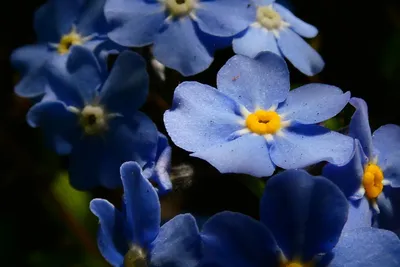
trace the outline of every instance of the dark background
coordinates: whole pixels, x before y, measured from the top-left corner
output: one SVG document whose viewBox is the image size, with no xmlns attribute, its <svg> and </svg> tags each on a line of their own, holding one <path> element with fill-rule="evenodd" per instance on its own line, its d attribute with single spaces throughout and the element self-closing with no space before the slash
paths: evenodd
<svg viewBox="0 0 400 267">
<path fill-rule="evenodd" d="M 18 80 L 18 74 L 13 71 L 9 63 L 11 50 L 36 41 L 32 26 L 33 12 L 45 1 L 33 0 L 14 0 L 5 2 L 1 9 L 0 76 L 0 149 L 1 153 L 0 170 L 0 257 L 2 266 L 100 266 L 107 266 L 97 251 L 95 236 L 98 222 L 88 210 L 88 203 L 92 197 L 105 197 L 118 204 L 121 192 L 111 192 L 101 188 L 88 193 L 72 190 L 63 172 L 68 160 L 59 157 L 44 146 L 40 130 L 28 128 L 24 116 L 32 103 L 13 94 L 13 86 Z M 302 84 L 312 82 L 321 82 L 338 86 L 345 91 L 351 91 L 353 96 L 364 98 L 369 105 L 370 124 L 373 130 L 386 123 L 400 124 L 399 102 L 400 98 L 400 5 L 398 0 L 373 2 L 355 0 L 349 1 L 325 0 L 292 0 L 287 2 L 297 16 L 318 27 L 320 34 L 310 42 L 319 51 L 326 62 L 326 69 L 316 77 L 309 78 L 291 68 L 292 84 Z M 176 179 L 177 191 L 163 199 L 163 216 L 167 218 L 179 212 L 189 211 L 201 215 L 208 215 L 224 209 L 238 211 L 257 217 L 258 201 L 251 191 L 246 189 L 239 178 L 233 175 L 221 175 L 202 161 L 187 158 L 187 154 L 175 148 L 174 155 L 174 166 L 188 161 L 195 169 L 195 177 Z M 152 79 L 152 91 L 144 110 L 152 110 L 151 115 L 162 131 L 161 118 L 164 109 L 168 108 L 172 90 L 183 78 L 171 71 L 165 88 L 159 89 L 156 79 Z M 215 73 L 233 53 L 229 48 L 217 53 L 215 63 L 206 72 L 190 78 L 211 84 L 215 83 Z M 339 116 L 339 124 L 347 123 L 353 111 L 349 108 Z"/>
</svg>

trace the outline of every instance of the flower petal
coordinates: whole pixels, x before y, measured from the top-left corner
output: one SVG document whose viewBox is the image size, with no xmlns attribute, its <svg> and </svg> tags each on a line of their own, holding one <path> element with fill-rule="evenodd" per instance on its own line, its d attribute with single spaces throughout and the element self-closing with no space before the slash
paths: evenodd
<svg viewBox="0 0 400 267">
<path fill-rule="evenodd" d="M 172 149 L 168 144 L 168 140 L 163 134 L 159 133 L 159 137 L 158 141 L 156 157 L 156 162 L 153 175 L 149 178 L 157 184 L 158 193 L 162 195 L 171 191 L 172 187 L 172 183 L 170 179 L 170 175 L 169 174 L 171 166 L 171 155 Z"/>
<path fill-rule="evenodd" d="M 255 136 L 251 134 L 246 134 L 236 139 L 219 144 L 202 151 L 196 152 L 190 155 L 205 160 L 216 168 L 222 173 L 243 173 L 258 177 L 263 177 L 272 175 L 275 169 L 275 167 L 270 158 L 266 140 L 261 136 Z"/>
<path fill-rule="evenodd" d="M 400 261 L 400 239 L 393 233 L 385 230 L 369 227 L 365 227 L 346 232 L 343 232 L 338 244 L 333 250 L 334 256 L 333 260 L 330 262 L 329 266 L 334 267 L 343 267 L 374 266 L 397 267 Z"/>
<path fill-rule="evenodd" d="M 260 217 L 262 222 L 268 227 L 275 238 L 279 247 L 282 249 L 285 255 L 289 260 L 297 256 L 302 257 L 302 261 L 306 262 L 312 259 L 316 254 L 329 252 L 335 246 L 339 239 L 343 227 L 347 219 L 348 205 L 346 198 L 340 190 L 333 183 L 321 176 L 314 177 L 303 170 L 287 170 L 276 175 L 268 180 L 260 205 Z"/>
<path fill-rule="evenodd" d="M 193 267 L 197 266 L 199 261 L 202 257 L 202 243 L 196 221 L 192 215 L 188 214 L 181 214 L 170 220 L 162 226 L 157 237 L 152 245 L 150 260 L 151 266 L 163 266 L 186 267 Z"/>
<path fill-rule="evenodd" d="M 38 43 L 46 43 L 50 42 L 54 43 L 58 43 L 61 37 L 61 35 L 57 29 L 57 25 L 54 18 L 55 14 L 51 8 L 55 5 L 51 1 L 47 1 L 46 3 L 41 6 L 35 11 L 34 16 L 33 26 L 35 31 Z M 49 24 L 49 21 L 54 22 Z"/>
<path fill-rule="evenodd" d="M 377 150 L 379 160 L 379 157 L 387 157 L 391 154 L 400 150 L 400 128 L 398 125 L 389 124 L 382 126 L 375 131 L 372 136 L 373 147 Z"/>
<path fill-rule="evenodd" d="M 250 7 L 248 1 L 238 0 L 219 0 L 217 1 L 201 1 L 199 4 L 200 7 L 195 11 L 196 20 L 201 30 L 211 35 L 225 37 L 233 36 L 244 30 L 253 22 L 255 15 L 255 9 Z"/>
<path fill-rule="evenodd" d="M 238 54 L 254 58 L 261 52 L 268 51 L 272 52 L 278 55 L 281 55 L 274 34 L 270 31 L 266 31 L 262 28 L 258 27 L 250 26 L 246 32 L 241 36 L 234 39 L 232 44 L 234 52 Z"/>
<path fill-rule="evenodd" d="M 188 151 L 201 151 L 215 145 L 223 144 L 233 132 L 244 128 L 238 123 L 242 118 L 235 114 L 237 106 L 233 101 L 214 88 L 195 82 L 183 82 L 175 89 L 172 108 L 164 113 L 164 122 L 168 133 L 176 145 Z"/>
<path fill-rule="evenodd" d="M 363 198 L 359 200 L 354 202 L 350 202 L 349 209 L 349 211 L 347 221 L 344 227 L 342 232 L 346 232 L 354 229 L 366 227 L 371 227 L 372 225 L 372 219 L 373 213 L 370 207 L 369 201 L 365 198 Z"/>
<path fill-rule="evenodd" d="M 338 133 L 317 125 L 301 125 L 299 124 L 283 130 L 283 136 L 275 135 L 270 151 L 272 161 L 278 166 L 285 169 L 297 168 L 301 168 L 324 161 L 327 161 L 336 165 L 342 165 L 349 161 L 354 149 L 354 142 L 352 138 Z"/>
<path fill-rule="evenodd" d="M 296 121 L 303 124 L 313 124 L 321 122 L 331 118 L 338 114 L 346 105 L 350 98 L 350 92 L 343 93 L 338 87 L 322 84 L 314 84 L 305 85 L 290 91 L 288 97 L 285 102 L 280 105 L 277 112 L 285 117 L 285 119 Z"/>
<path fill-rule="evenodd" d="M 101 35 L 108 33 L 108 27 L 104 13 L 104 8 L 106 0 L 86 0 L 85 2 L 84 9 L 80 13 L 79 19 L 76 26 L 80 34 L 84 36 L 88 36 L 94 33 Z"/>
<path fill-rule="evenodd" d="M 285 100 L 290 89 L 289 74 L 287 66 L 284 60 L 279 56 L 270 52 L 259 53 L 256 59 L 252 59 L 244 56 L 238 55 L 233 56 L 219 71 L 217 77 L 217 86 L 220 91 L 234 99 L 238 103 L 242 104 L 250 111 L 254 111 L 257 106 L 263 109 L 266 109 Z"/>
<path fill-rule="evenodd" d="M 290 11 L 281 5 L 276 3 L 275 2 L 274 7 L 278 13 L 282 16 L 282 19 L 290 24 L 290 28 L 295 32 L 301 36 L 308 38 L 312 38 L 316 36 L 318 34 L 318 30 L 314 26 L 307 23 L 298 18 Z"/>
<path fill-rule="evenodd" d="M 312 76 L 321 72 L 325 65 L 325 64 L 322 58 L 311 46 L 295 33 L 291 29 L 287 28 L 279 32 L 278 45 L 283 55 L 300 71 L 308 76 Z"/>
<path fill-rule="evenodd" d="M 123 51 L 118 57 L 111 71 L 100 92 L 100 102 L 104 104 L 109 112 L 118 113 L 129 116 L 140 108 L 146 100 L 148 91 L 149 78 L 146 69 L 146 64 L 143 58 L 131 51 Z"/>
<path fill-rule="evenodd" d="M 390 230 L 399 234 L 400 234 L 400 188 L 393 188 L 386 185 L 383 192 L 378 196 L 377 201 L 378 206 L 380 211 L 378 215 L 377 214 L 378 227 L 384 229 Z"/>
<path fill-rule="evenodd" d="M 202 237 L 204 241 L 204 257 L 202 262 L 216 266 L 250 266 L 254 267 L 271 266 L 278 266 L 278 253 L 279 249 L 276 244 L 274 238 L 268 229 L 261 223 L 246 215 L 227 211 L 216 214 L 212 217 L 203 225 L 202 232 Z"/>
<path fill-rule="evenodd" d="M 139 47 L 151 44 L 154 40 L 154 37 L 160 29 L 163 24 L 166 17 L 165 13 L 161 4 L 155 1 L 142 1 L 120 0 L 110 0 L 106 2 L 104 10 L 105 16 L 112 29 L 108 35 L 110 39 L 123 46 L 139 46 Z"/>
<path fill-rule="evenodd" d="M 191 19 L 187 17 L 184 18 L 170 21 L 165 27 L 162 32 L 155 36 L 153 51 L 154 57 L 163 64 L 168 67 L 176 70 L 185 76 L 190 76 L 201 72 L 208 68 L 213 60 L 213 58 L 197 34 L 195 26 Z"/>
<path fill-rule="evenodd" d="M 390 182 L 391 187 L 400 187 L 400 150 L 389 155 L 383 155 L 379 157 L 378 158 L 378 165 L 382 168 L 384 175 L 384 179 Z"/>
</svg>

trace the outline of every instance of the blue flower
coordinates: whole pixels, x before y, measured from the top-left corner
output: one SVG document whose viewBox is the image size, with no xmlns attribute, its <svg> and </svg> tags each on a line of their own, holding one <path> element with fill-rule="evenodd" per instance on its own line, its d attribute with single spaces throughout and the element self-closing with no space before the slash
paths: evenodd
<svg viewBox="0 0 400 267">
<path fill-rule="evenodd" d="M 71 184 L 78 189 L 83 190 L 101 185 L 108 188 L 114 188 L 120 186 L 121 182 L 118 171 L 121 164 L 127 161 L 135 161 L 144 168 L 153 166 L 157 148 L 158 138 L 158 132 L 153 122 L 145 115 L 138 110 L 146 100 L 148 89 L 148 78 L 144 60 L 134 52 L 126 51 L 121 53 L 117 59 L 108 77 L 104 76 L 94 55 L 88 49 L 78 46 L 71 48 L 71 53 L 66 64 L 66 69 L 52 67 L 48 65 L 52 75 L 48 75 L 53 97 L 46 98 L 32 107 L 28 114 L 28 123 L 34 127 L 42 127 L 47 137 L 51 135 L 52 141 L 58 153 L 65 154 L 70 153 L 70 166 L 69 171 Z"/>
<path fill-rule="evenodd" d="M 345 194 L 353 203 L 355 209 L 363 206 L 359 199 L 367 198 L 361 202 L 369 202 L 371 208 L 377 212 L 383 207 L 385 213 L 381 215 L 381 220 L 388 221 L 384 217 L 394 217 L 394 211 L 391 202 L 392 194 L 399 193 L 400 181 L 400 127 L 396 125 L 386 125 L 381 127 L 374 132 L 372 136 L 368 118 L 368 107 L 364 100 L 357 98 L 351 98 L 350 102 L 356 109 L 350 123 L 349 135 L 355 139 L 356 145 L 352 154 L 351 160 L 343 166 L 336 166 L 332 164 L 326 165 L 323 170 L 323 175 L 331 180 L 338 185 Z M 385 185 L 393 187 L 384 189 Z M 396 227 L 400 227 L 400 222 L 399 220 Z"/>
<path fill-rule="evenodd" d="M 175 91 L 172 108 L 164 114 L 164 120 L 167 131 L 176 145 L 188 151 L 193 152 L 192 156 L 206 160 L 223 173 L 244 173 L 259 177 L 272 175 L 276 166 L 287 169 L 292 168 L 300 168 L 323 161 L 339 164 L 347 163 L 353 149 L 353 142 L 352 138 L 336 133 L 316 124 L 335 116 L 348 103 L 350 92 L 344 93 L 337 87 L 321 84 L 309 84 L 289 92 L 289 75 L 287 66 L 282 58 L 270 52 L 260 53 L 256 60 L 240 55 L 233 56 L 220 70 L 217 77 L 217 89 L 195 82 L 185 82 L 179 85 Z"/>
<path fill-rule="evenodd" d="M 289 10 L 272 0 L 256 0 L 257 6 L 257 14 L 253 16 L 252 23 L 244 34 L 242 34 L 233 40 L 233 48 L 235 53 L 251 57 L 255 57 L 259 53 L 263 51 L 269 51 L 285 57 L 298 69 L 303 73 L 310 76 L 317 74 L 324 68 L 325 63 L 319 54 L 305 41 L 300 37 L 313 38 L 318 34 L 318 30 L 313 26 L 304 22 L 292 14 Z"/>
<path fill-rule="evenodd" d="M 303 170 L 287 170 L 271 178 L 267 183 L 260 205 L 260 222 L 240 213 L 224 212 L 215 215 L 204 224 L 201 235 L 204 243 L 202 266 L 235 267 L 279 267 L 283 266 L 290 267 L 341 267 L 378 266 L 393 267 L 398 266 L 400 259 L 400 241 L 396 235 L 389 231 L 370 227 L 359 228 L 348 231 L 341 231 L 346 220 L 348 209 L 347 201 L 340 189 L 327 179 L 321 176 L 313 177 Z"/>
<path fill-rule="evenodd" d="M 178 215 L 160 227 L 161 219 L 160 204 L 157 193 L 148 180 L 143 176 L 139 165 L 133 161 L 121 165 L 121 177 L 124 188 L 123 206 L 122 211 L 115 209 L 113 205 L 104 199 L 93 199 L 90 204 L 90 210 L 100 219 L 100 227 L 98 231 L 98 247 L 105 259 L 113 266 L 158 266 L 195 267 L 201 255 L 201 239 L 195 219 L 189 214 Z"/>
<path fill-rule="evenodd" d="M 108 0 L 105 6 L 105 16 L 113 29 L 108 35 L 110 39 L 121 45 L 139 47 L 154 44 L 153 51 L 155 58 L 163 64 L 178 71 L 185 76 L 193 75 L 206 70 L 213 60 L 214 50 L 228 42 L 231 37 L 246 29 L 254 12 L 248 1 L 239 0 L 114 0 Z"/>
<path fill-rule="evenodd" d="M 95 52 L 99 57 L 102 50 L 99 45 L 103 43 L 108 39 L 106 34 L 108 29 L 103 11 L 105 0 L 50 0 L 35 12 L 34 26 L 37 36 L 37 44 L 29 45 L 18 48 L 11 54 L 11 64 L 22 73 L 22 78 L 15 88 L 15 92 L 22 97 L 35 97 L 43 95 L 48 88 L 46 76 L 43 66 L 47 61 L 57 60 L 64 57 L 64 64 L 68 57 L 70 47 L 77 45 L 86 47 Z"/>
</svg>

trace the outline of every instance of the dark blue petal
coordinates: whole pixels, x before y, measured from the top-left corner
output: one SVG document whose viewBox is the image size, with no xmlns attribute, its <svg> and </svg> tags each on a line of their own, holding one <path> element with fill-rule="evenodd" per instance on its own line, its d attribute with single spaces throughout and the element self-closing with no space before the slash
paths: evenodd
<svg viewBox="0 0 400 267">
<path fill-rule="evenodd" d="M 54 13 L 51 6 L 55 5 L 49 1 L 44 4 L 38 8 L 34 14 L 34 20 L 33 25 L 36 35 L 38 43 L 57 43 L 60 41 L 61 35 L 58 31 L 56 22 L 54 24 L 55 19 L 54 18 Z M 49 21 L 54 22 L 49 24 Z"/>
<path fill-rule="evenodd" d="M 175 89 L 172 108 L 164 113 L 164 119 L 165 126 L 169 135 L 174 143 L 180 147 L 191 152 L 204 150 L 214 145 L 218 145 L 224 143 L 232 133 L 243 128 L 238 122 L 242 118 L 235 114 L 238 106 L 230 99 L 212 87 L 195 82 L 183 82 Z"/>
<path fill-rule="evenodd" d="M 305 170 L 288 170 L 274 176 L 267 182 L 260 206 L 260 217 L 262 222 L 268 227 L 275 238 L 278 245 L 289 260 L 299 257 L 305 262 L 311 260 L 316 254 L 329 252 L 336 244 L 339 240 L 340 234 L 347 218 L 348 208 L 348 204 L 346 199 L 342 192 L 331 182 L 325 178 L 320 176 L 315 177 L 310 175 Z"/>
<path fill-rule="evenodd" d="M 178 20 L 173 20 L 168 23 L 163 31 L 155 36 L 153 51 L 154 57 L 163 64 L 168 67 L 176 70 L 185 76 L 189 76 L 197 74 L 208 68 L 213 60 L 213 58 L 209 51 L 196 32 L 197 30 L 193 21 L 189 17 L 185 17 Z"/>
<path fill-rule="evenodd" d="M 137 244 L 144 249 L 148 249 L 159 233 L 160 224 L 161 222 L 160 203 L 156 191 L 148 180 L 142 176 L 141 167 L 135 162 L 127 162 L 122 165 L 120 170 L 121 174 L 121 177 L 124 189 L 125 211 L 126 212 L 127 224 L 131 229 L 132 236 L 128 236 L 129 240 L 131 240 L 133 244 Z"/>
<path fill-rule="evenodd" d="M 355 140 L 354 149 L 351 158 L 349 162 L 342 166 L 338 166 L 333 164 L 328 164 L 323 168 L 322 175 L 330 180 L 336 184 L 340 188 L 347 198 L 353 197 L 356 192 L 362 187 L 362 180 L 364 173 L 364 165 L 367 161 L 366 157 L 361 150 L 361 146 L 358 140 Z"/>
<path fill-rule="evenodd" d="M 400 187 L 400 150 L 389 155 L 385 155 L 385 154 L 378 156 L 378 164 L 382 169 L 384 175 L 384 179 L 390 182 L 390 185 L 397 188 Z"/>
<path fill-rule="evenodd" d="M 108 33 L 108 25 L 105 18 L 104 13 L 104 7 L 106 0 L 86 0 L 83 9 L 80 13 L 80 15 L 76 25 L 79 33 L 84 36 L 88 36 L 95 33 L 100 35 Z"/>
<path fill-rule="evenodd" d="M 244 105 L 250 112 L 254 111 L 256 107 L 266 109 L 285 100 L 288 94 L 290 87 L 289 74 L 287 66 L 284 60 L 279 56 L 270 52 L 265 52 L 259 54 L 255 60 L 244 56 L 238 55 L 231 58 L 220 70 L 217 77 L 217 86 L 219 90 L 232 98 L 238 103 Z"/>
<path fill-rule="evenodd" d="M 152 248 L 150 254 L 150 262 L 151 266 L 163 266 L 186 267 L 193 267 L 197 266 L 199 261 L 202 257 L 202 242 L 196 222 L 193 216 L 189 214 L 182 214 L 173 218 L 162 226 L 156 239 L 152 244 Z M 147 201 L 145 198 L 143 201 Z"/>
<path fill-rule="evenodd" d="M 170 179 L 170 175 L 169 174 L 171 166 L 171 152 L 172 152 L 171 148 L 168 144 L 168 140 L 163 134 L 159 133 L 156 157 L 156 162 L 152 176 L 151 175 L 150 180 L 154 181 L 157 185 L 158 193 L 162 195 L 172 190 L 172 183 Z"/>
<path fill-rule="evenodd" d="M 378 156 L 378 161 L 380 157 L 386 158 L 393 153 L 400 151 L 400 127 L 396 125 L 392 124 L 389 124 L 382 126 L 375 131 L 372 136 L 373 147 L 377 150 Z"/>
<path fill-rule="evenodd" d="M 346 105 L 350 98 L 350 92 L 343 93 L 342 90 L 337 87 L 329 85 L 314 83 L 316 84 L 308 84 L 295 89 L 289 92 L 289 94 L 285 102 L 278 108 L 277 112 L 289 120 L 293 120 L 303 124 L 313 124 L 321 122 L 331 118 L 338 114 Z"/>
<path fill-rule="evenodd" d="M 149 79 L 146 70 L 146 64 L 143 58 L 134 52 L 128 51 L 123 51 L 118 57 L 108 77 L 101 90 L 100 97 L 100 102 L 106 107 L 109 112 L 115 113 L 119 113 L 123 115 L 129 116 L 140 108 L 146 100 L 148 92 L 148 87 Z"/>
<path fill-rule="evenodd" d="M 343 232 L 349 231 L 355 229 L 365 227 L 371 227 L 372 225 L 372 219 L 373 213 L 370 207 L 369 201 L 365 198 L 360 198 L 362 199 L 352 202 L 349 203 L 349 212 L 347 221 L 344 227 L 343 228 Z"/>
<path fill-rule="evenodd" d="M 281 5 L 276 3 L 274 7 L 282 17 L 282 19 L 290 24 L 290 28 L 295 32 L 300 35 L 307 38 L 311 38 L 315 37 L 318 33 L 318 31 L 314 26 L 307 23 L 298 18 L 290 11 Z"/>
<path fill-rule="evenodd" d="M 260 52 L 269 51 L 281 56 L 275 37 L 273 33 L 269 31 L 265 31 L 263 28 L 250 26 L 246 32 L 241 36 L 234 39 L 232 45 L 233 45 L 233 49 L 235 53 L 253 58 L 257 56 Z"/>
<path fill-rule="evenodd" d="M 98 217 L 100 225 L 98 232 L 97 240 L 99 249 L 104 258 L 111 264 L 114 266 L 121 266 L 123 263 L 125 253 L 128 249 L 128 245 L 127 241 L 124 236 L 124 230 L 123 232 L 124 225 L 123 216 L 119 211 L 115 209 L 113 205 L 106 200 L 102 199 L 93 199 L 90 203 L 90 209 L 94 215 Z"/>
<path fill-rule="evenodd" d="M 287 28 L 279 32 L 279 37 L 277 38 L 279 47 L 284 56 L 300 71 L 308 76 L 312 76 L 321 72 L 325 65 L 324 61 L 318 53 L 306 42 L 298 35 L 291 30 L 292 29 Z"/>
<path fill-rule="evenodd" d="M 106 18 L 112 29 L 108 35 L 112 40 L 121 45 L 128 46 L 143 46 L 151 44 L 154 40 L 154 37 L 158 32 L 162 26 L 166 17 L 165 13 L 161 4 L 156 1 L 148 1 L 138 0 L 134 1 L 128 0 L 107 0 L 104 10 Z"/>
<path fill-rule="evenodd" d="M 263 177 L 272 175 L 275 169 L 275 167 L 270 158 L 266 139 L 262 136 L 255 136 L 251 134 L 247 134 L 234 140 L 215 145 L 207 149 L 193 153 L 191 156 L 200 158 L 207 161 L 222 173 L 243 173 L 258 177 Z"/>
<path fill-rule="evenodd" d="M 268 229 L 261 223 L 243 214 L 225 211 L 217 214 L 212 217 L 203 225 L 202 232 L 202 237 L 204 241 L 204 257 L 202 262 L 211 266 L 223 266 L 242 267 L 247 266 L 255 267 L 278 266 L 278 260 L 279 250 L 273 237 Z"/>
<path fill-rule="evenodd" d="M 29 45 L 21 47 L 13 51 L 10 59 L 13 67 L 17 69 L 20 73 L 21 79 L 15 87 L 15 93 L 22 97 L 27 97 L 31 98 L 36 97 L 43 94 L 47 83 L 43 66 L 47 60 L 51 57 L 52 52 L 48 49 L 47 45 L 40 44 L 42 45 Z"/>
<path fill-rule="evenodd" d="M 327 161 L 336 165 L 342 165 L 348 162 L 350 159 L 354 149 L 354 142 L 352 138 L 338 133 L 317 125 L 305 125 L 297 124 L 281 131 L 283 135 L 275 135 L 271 146 L 270 153 L 272 161 L 278 166 L 285 169 L 297 168 L 301 168 L 324 161 Z"/>
<path fill-rule="evenodd" d="M 358 267 L 362 266 L 367 267 L 375 267 L 379 266 L 390 267 L 398 267 L 400 260 L 400 239 L 393 233 L 385 230 L 369 227 L 356 229 L 343 233 L 337 245 L 333 251 L 334 257 L 328 266 L 333 267 Z"/>
<path fill-rule="evenodd" d="M 392 188 L 388 186 L 386 186 L 381 194 L 377 197 L 377 202 L 380 212 L 377 216 L 377 219 L 379 228 L 387 229 L 395 232 L 400 233 L 400 189 L 396 188 Z"/>
<path fill-rule="evenodd" d="M 369 159 L 373 156 L 373 151 L 371 131 L 369 123 L 368 114 L 368 107 L 366 103 L 363 99 L 352 97 L 349 102 L 353 105 L 356 109 L 352 117 L 349 127 L 349 136 L 350 136 L 359 140 L 361 144 L 363 150 Z"/>
<path fill-rule="evenodd" d="M 200 8 L 196 9 L 195 12 L 196 20 L 201 30 L 209 34 L 216 36 L 222 36 L 226 37 L 235 35 L 247 28 L 254 20 L 256 13 L 254 8 L 249 8 L 249 4 L 247 1 L 239 0 L 218 0 L 216 1 L 201 1 L 199 4 Z"/>
</svg>

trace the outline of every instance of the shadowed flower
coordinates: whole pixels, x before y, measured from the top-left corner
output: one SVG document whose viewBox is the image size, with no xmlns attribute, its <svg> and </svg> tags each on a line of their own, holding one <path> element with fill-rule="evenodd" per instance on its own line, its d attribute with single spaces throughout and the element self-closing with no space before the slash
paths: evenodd
<svg viewBox="0 0 400 267">
<path fill-rule="evenodd" d="M 313 26 L 304 22 L 292 14 L 289 10 L 272 0 L 255 0 L 257 13 L 254 16 L 250 26 L 245 33 L 233 40 L 233 48 L 235 53 L 255 58 L 258 53 L 265 51 L 269 51 L 285 57 L 298 69 L 303 73 L 310 76 L 317 74 L 324 68 L 325 63 L 319 54 L 305 41 L 300 37 L 313 38 L 318 34 L 318 30 Z"/>
<path fill-rule="evenodd" d="M 260 222 L 240 213 L 228 212 L 223 212 L 213 216 L 204 225 L 201 232 L 204 245 L 204 256 L 201 266 L 214 267 L 266 267 L 344 267 L 374 266 L 397 267 L 400 259 L 400 241 L 396 235 L 389 231 L 368 227 L 344 231 L 342 229 L 347 217 L 348 203 L 340 189 L 327 179 L 321 176 L 313 177 L 303 170 L 288 170 L 274 176 L 267 182 L 260 206 Z"/>
<path fill-rule="evenodd" d="M 51 137 L 58 153 L 63 154 L 70 154 L 70 166 L 69 171 L 71 184 L 78 189 L 83 190 L 101 185 L 108 188 L 114 188 L 121 185 L 118 171 L 121 164 L 127 161 L 136 161 L 142 168 L 153 167 L 157 147 L 158 133 L 156 127 L 150 119 L 138 110 L 146 100 L 148 89 L 148 77 L 144 60 L 134 52 L 126 51 L 121 53 L 107 78 L 101 71 L 98 62 L 90 51 L 82 47 L 76 46 L 71 49 L 71 53 L 66 64 L 66 69 L 55 68 L 49 63 L 48 68 L 52 73 L 48 76 L 51 89 L 55 97 L 46 98 L 32 107 L 28 114 L 28 121 L 31 126 L 36 127 L 40 126 L 47 136 Z"/>
<path fill-rule="evenodd" d="M 259 177 L 272 175 L 276 166 L 287 169 L 300 168 L 323 161 L 339 164 L 347 163 L 353 149 L 353 139 L 329 130 L 316 124 L 335 116 L 348 103 L 350 92 L 344 93 L 337 87 L 321 84 L 309 84 L 289 92 L 289 75 L 287 66 L 282 58 L 270 52 L 264 52 L 254 59 L 239 55 L 233 57 L 218 71 L 217 82 L 218 90 L 209 86 L 195 82 L 185 82 L 179 85 L 175 91 L 172 108 L 164 114 L 164 120 L 167 131 L 176 145 L 188 151 L 193 152 L 192 156 L 206 160 L 223 173 L 244 173 Z"/>
<path fill-rule="evenodd" d="M 201 255 L 201 238 L 194 217 L 189 214 L 178 215 L 160 227 L 161 219 L 160 203 L 156 192 L 148 180 L 142 175 L 140 166 L 134 162 L 128 162 L 121 165 L 121 177 L 124 188 L 123 207 L 121 211 L 115 209 L 113 205 L 104 199 L 93 199 L 90 204 L 90 210 L 100 219 L 100 227 L 98 231 L 98 247 L 103 256 L 112 266 L 119 267 L 138 266 L 142 267 L 153 266 L 196 267 Z"/>
</svg>

